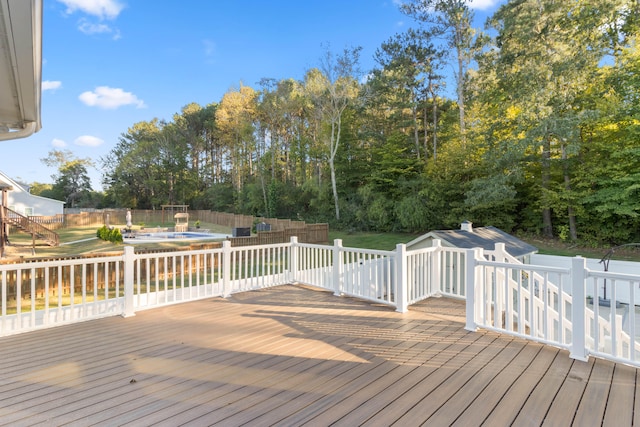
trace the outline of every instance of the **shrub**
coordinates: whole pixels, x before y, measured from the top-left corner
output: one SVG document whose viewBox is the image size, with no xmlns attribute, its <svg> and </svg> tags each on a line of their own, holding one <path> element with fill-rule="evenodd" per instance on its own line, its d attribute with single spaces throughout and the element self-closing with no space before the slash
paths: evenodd
<svg viewBox="0 0 640 427">
<path fill-rule="evenodd" d="M 97 230 L 97 237 L 103 240 L 108 240 L 108 238 L 110 230 L 105 225 L 103 226 Z"/>
<path fill-rule="evenodd" d="M 119 228 L 115 228 L 113 229 L 112 229 L 109 237 L 109 241 L 110 241 L 117 244 L 118 243 L 122 243 L 123 241 L 123 237 Z"/>
<path fill-rule="evenodd" d="M 106 226 L 102 226 L 102 227 L 98 229 L 96 234 L 98 238 L 103 239 L 101 240 L 109 241 L 113 243 L 123 243 L 123 237 L 121 233 L 120 229 L 116 228 L 110 229 Z"/>
</svg>

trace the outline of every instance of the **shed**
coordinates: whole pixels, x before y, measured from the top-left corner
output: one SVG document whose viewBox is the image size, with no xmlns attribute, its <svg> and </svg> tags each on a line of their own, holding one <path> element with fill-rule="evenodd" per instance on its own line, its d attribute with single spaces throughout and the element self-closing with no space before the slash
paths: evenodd
<svg viewBox="0 0 640 427">
<path fill-rule="evenodd" d="M 433 246 L 433 241 L 437 239 L 441 240 L 442 246 L 468 249 L 477 248 L 481 248 L 485 250 L 495 250 L 495 243 L 504 243 L 507 252 L 514 257 L 526 263 L 530 255 L 537 252 L 537 248 L 493 226 L 481 227 L 474 228 L 471 222 L 466 221 L 461 224 L 461 228 L 457 230 L 435 230 L 427 233 L 413 240 L 406 245 L 408 250 L 414 250 Z"/>
</svg>

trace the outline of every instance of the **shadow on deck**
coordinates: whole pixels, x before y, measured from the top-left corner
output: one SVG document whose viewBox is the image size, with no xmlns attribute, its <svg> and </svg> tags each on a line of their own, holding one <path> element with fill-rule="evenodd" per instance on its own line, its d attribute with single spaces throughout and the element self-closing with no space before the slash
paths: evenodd
<svg viewBox="0 0 640 427">
<path fill-rule="evenodd" d="M 210 299 L 139 312 L 135 317 L 102 319 L 0 339 L 0 369 L 3 374 L 0 389 L 0 425 L 64 424 L 93 425 L 305 425 L 423 425 L 540 425 L 546 422 L 556 425 L 637 425 L 637 371 L 632 367 L 592 358 L 586 363 L 570 359 L 566 351 L 489 332 L 470 333 L 464 330 L 464 302 L 435 297 L 413 307 L 404 315 L 384 307 L 299 286 L 281 286 L 265 290 L 236 294 L 228 299 Z"/>
</svg>

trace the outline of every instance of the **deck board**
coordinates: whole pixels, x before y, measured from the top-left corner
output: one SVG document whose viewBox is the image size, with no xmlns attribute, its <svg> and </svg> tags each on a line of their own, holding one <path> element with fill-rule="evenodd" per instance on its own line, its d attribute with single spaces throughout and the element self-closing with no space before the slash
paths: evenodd
<svg viewBox="0 0 640 427">
<path fill-rule="evenodd" d="M 588 382 L 578 408 L 574 421 L 575 425 L 586 426 L 590 426 L 601 425 L 605 410 L 609 393 L 611 389 L 613 373 L 615 365 L 601 360 L 594 360 L 593 368 Z"/>
<path fill-rule="evenodd" d="M 341 426 L 366 425 L 627 425 L 638 424 L 640 389 L 636 368 L 592 358 L 586 363 L 570 359 L 567 351 L 487 331 L 466 332 L 463 301 L 435 297 L 412 307 L 408 313 L 398 313 L 385 307 L 300 286 L 291 285 L 232 295 L 229 299 L 216 298 L 142 311 L 129 318 L 113 317 L 0 338 L 0 425 L 166 425 L 240 425 L 263 426 L 332 425 Z"/>
<path fill-rule="evenodd" d="M 559 372 L 555 369 L 550 369 L 551 365 L 546 366 L 541 366 L 537 374 L 543 376 L 538 380 L 534 374 L 528 377 L 529 382 L 524 387 L 525 391 L 528 387 L 531 391 L 514 420 L 514 424 L 532 425 L 541 425 L 547 417 L 548 408 L 557 398 L 564 400 L 565 396 L 558 396 L 558 391 L 561 386 L 563 377 L 563 370 L 569 366 L 568 354 L 565 352 L 553 352 L 555 356 L 554 363 L 559 362 Z M 565 406 L 565 411 L 570 409 Z"/>
<path fill-rule="evenodd" d="M 633 425 L 633 414 L 626 408 L 633 407 L 634 401 L 636 374 L 636 369 L 629 366 L 619 364 L 614 367 L 613 379 L 611 389 L 607 401 L 603 426 L 626 426 Z"/>
<path fill-rule="evenodd" d="M 500 400 L 507 392 L 514 379 L 518 379 L 529 367 L 540 351 L 540 345 L 530 344 L 523 346 L 520 352 L 510 361 L 505 365 L 494 363 L 488 365 L 489 369 L 481 371 L 479 376 L 475 377 L 473 382 L 460 389 L 455 397 L 446 403 L 428 420 L 436 425 L 453 425 L 468 426 L 486 418 L 493 408 L 497 406 Z M 464 407 L 464 411 L 459 410 Z"/>
<path fill-rule="evenodd" d="M 559 353 L 555 361 L 550 370 L 550 375 L 545 375 L 543 381 L 549 383 L 546 388 L 550 394 L 555 390 L 557 391 L 546 415 L 543 425 L 548 426 L 555 426 L 559 427 L 563 426 L 572 425 L 579 404 L 593 367 L 594 359 L 590 359 L 589 362 L 567 359 L 563 353 Z"/>
</svg>

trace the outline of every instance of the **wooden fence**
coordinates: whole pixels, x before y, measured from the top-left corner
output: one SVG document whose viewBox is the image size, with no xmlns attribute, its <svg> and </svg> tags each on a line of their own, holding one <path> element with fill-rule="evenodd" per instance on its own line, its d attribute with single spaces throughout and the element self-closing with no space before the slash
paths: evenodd
<svg viewBox="0 0 640 427">
<path fill-rule="evenodd" d="M 233 237 L 229 238 L 233 247 L 286 243 L 290 241 L 292 236 L 297 236 L 300 243 L 323 244 L 329 244 L 329 224 L 307 224 L 303 221 L 259 217 L 201 210 L 189 211 L 191 224 L 198 220 L 231 228 L 241 227 L 252 228 L 255 223 L 265 223 L 270 225 L 271 231 L 261 231 L 249 237 Z M 119 226 L 126 224 L 126 209 L 108 210 L 51 216 L 34 216 L 29 218 L 53 230 L 74 227 L 93 226 L 97 227 L 107 224 Z M 147 224 L 162 224 L 163 216 L 162 211 L 154 210 L 134 210 L 132 216 L 134 225 Z M 220 246 L 208 244 L 192 244 L 191 247 L 195 249 L 201 249 Z M 172 214 L 165 212 L 164 219 L 166 224 L 173 224 Z"/>
<path fill-rule="evenodd" d="M 292 236 L 297 236 L 300 243 L 324 244 L 328 244 L 329 240 L 329 228 L 328 224 L 305 224 L 301 227 L 281 229 L 283 230 L 258 232 L 257 234 L 250 237 L 242 237 L 228 238 L 231 242 L 232 247 L 261 245 L 270 244 L 285 243 L 290 241 Z"/>
<path fill-rule="evenodd" d="M 113 209 L 99 211 L 85 212 L 51 216 L 31 216 L 30 220 L 44 225 L 51 229 L 56 229 L 87 226 L 100 226 L 108 223 L 112 225 L 126 224 L 126 209 Z M 304 221 L 298 221 L 287 219 L 267 218 L 203 210 L 189 210 L 190 223 L 198 220 L 231 228 L 242 227 L 251 227 L 257 223 L 263 222 L 271 225 L 271 231 L 279 231 L 294 228 L 305 228 L 306 224 Z M 173 213 L 165 211 L 164 216 L 161 210 L 131 210 L 134 225 L 145 224 L 174 224 Z"/>
</svg>

